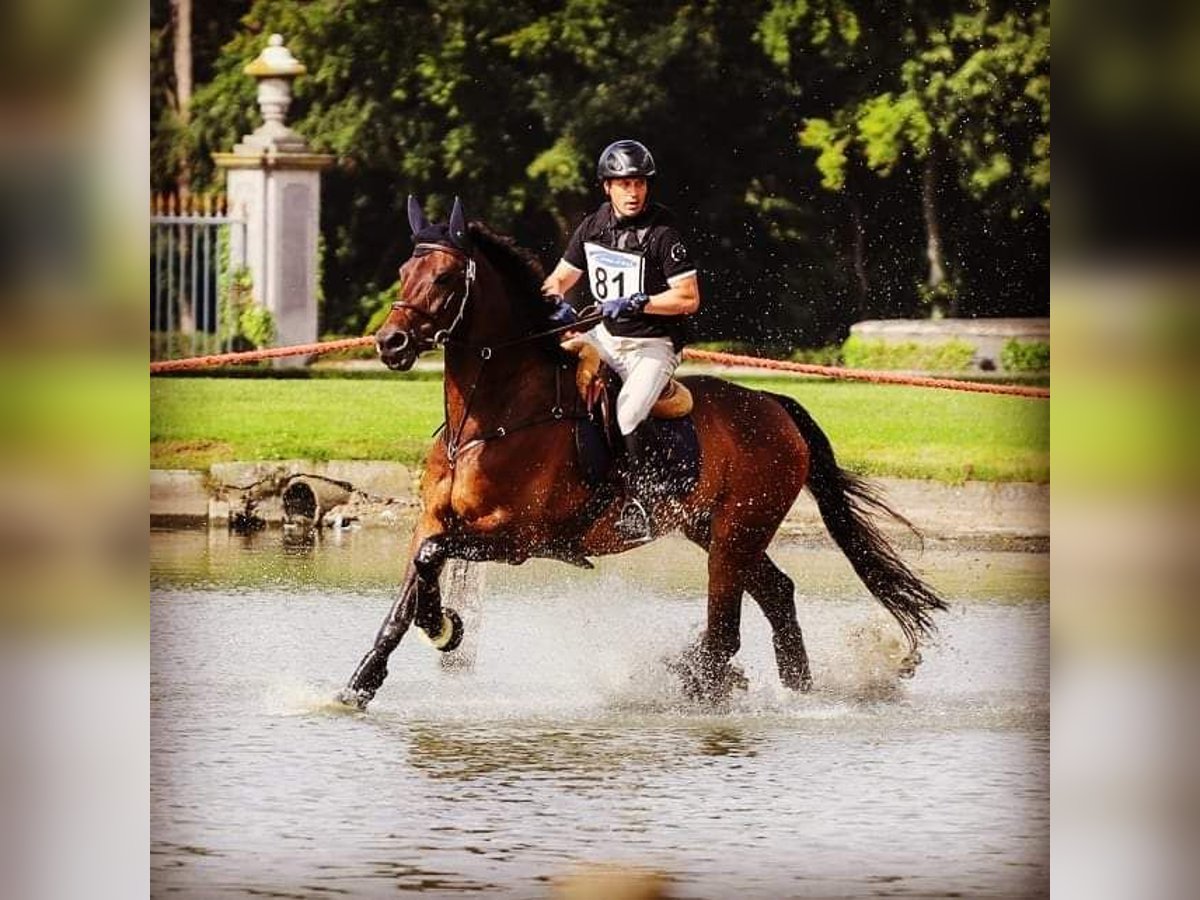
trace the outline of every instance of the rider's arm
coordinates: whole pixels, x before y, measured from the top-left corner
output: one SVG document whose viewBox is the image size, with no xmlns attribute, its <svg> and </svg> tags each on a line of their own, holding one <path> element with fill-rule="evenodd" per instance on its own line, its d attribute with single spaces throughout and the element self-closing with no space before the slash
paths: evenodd
<svg viewBox="0 0 1200 900">
<path fill-rule="evenodd" d="M 700 305 L 700 292 L 697 278 L 694 272 L 679 276 L 669 282 L 668 290 L 652 295 L 643 310 L 644 313 L 654 315 L 689 315 L 695 313 Z"/>
<path fill-rule="evenodd" d="M 564 296 L 576 283 L 582 275 L 582 271 L 564 260 L 560 260 L 553 271 L 547 276 L 542 285 L 542 295 L 553 295 Z"/>
</svg>

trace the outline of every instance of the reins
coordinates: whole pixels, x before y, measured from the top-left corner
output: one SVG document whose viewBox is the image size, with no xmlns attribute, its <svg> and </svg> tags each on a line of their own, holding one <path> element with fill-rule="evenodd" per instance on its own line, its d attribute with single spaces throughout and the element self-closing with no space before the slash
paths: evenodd
<svg viewBox="0 0 1200 900">
<path fill-rule="evenodd" d="M 431 350 L 452 344 L 479 351 L 482 359 L 487 360 L 496 351 L 562 333 L 574 329 L 591 327 L 601 321 L 602 317 L 598 312 L 580 317 L 574 322 L 520 337 L 493 346 L 472 344 L 452 338 L 454 330 L 461 324 L 476 276 L 476 264 L 474 259 L 462 250 L 436 243 L 419 243 L 413 250 L 440 251 L 464 258 L 466 265 L 464 276 L 465 285 L 456 315 L 448 328 L 436 330 L 433 336 Z M 416 305 L 403 301 L 396 301 L 391 304 L 392 310 L 404 310 L 417 315 L 436 325 L 437 313 L 431 312 Z M 584 309 L 595 309 L 594 305 Z"/>
<path fill-rule="evenodd" d="M 590 327 L 601 321 L 602 315 L 593 313 L 580 317 L 575 321 L 492 345 L 480 345 L 457 339 L 452 335 L 463 320 L 477 272 L 475 260 L 463 250 L 435 243 L 419 243 L 414 250 L 445 252 L 465 258 L 464 287 L 456 314 L 448 328 L 435 330 L 431 347 L 460 348 L 477 352 L 481 363 L 465 395 L 463 411 L 456 428 L 450 426 L 449 395 L 444 392 L 444 420 L 435 433 L 444 430 L 448 463 L 453 470 L 461 454 L 493 440 L 533 426 L 567 418 L 563 404 L 562 373 L 568 368 L 564 362 L 555 365 L 555 401 L 549 412 L 512 426 L 498 426 L 462 443 L 462 436 L 469 422 L 473 401 L 487 364 L 496 352 L 573 330 Z M 449 300 L 435 313 L 404 301 L 397 301 L 392 304 L 393 311 L 400 309 L 418 315 L 434 325 L 443 308 L 453 301 Z"/>
</svg>

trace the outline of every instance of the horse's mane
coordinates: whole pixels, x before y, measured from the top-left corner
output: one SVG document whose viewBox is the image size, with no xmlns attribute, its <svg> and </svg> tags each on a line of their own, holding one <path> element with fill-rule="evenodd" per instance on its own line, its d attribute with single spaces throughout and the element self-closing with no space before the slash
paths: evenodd
<svg viewBox="0 0 1200 900">
<path fill-rule="evenodd" d="M 476 246 L 510 286 L 522 303 L 522 307 L 529 316 L 531 324 L 543 324 L 554 308 L 542 298 L 541 288 L 545 275 L 542 265 L 532 252 L 519 246 L 512 238 L 497 233 L 483 222 L 473 221 L 468 226 L 471 237 Z"/>
</svg>

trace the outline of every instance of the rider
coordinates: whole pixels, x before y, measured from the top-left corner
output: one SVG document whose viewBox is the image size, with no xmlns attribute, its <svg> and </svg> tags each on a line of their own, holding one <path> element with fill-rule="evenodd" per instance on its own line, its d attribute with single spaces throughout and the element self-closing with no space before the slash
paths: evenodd
<svg viewBox="0 0 1200 900">
<path fill-rule="evenodd" d="M 542 285 L 543 293 L 560 304 L 559 321 L 571 319 L 562 297 L 586 271 L 590 293 L 604 320 L 584 336 L 624 381 L 617 402 L 617 419 L 627 453 L 625 473 L 625 503 L 617 523 L 618 532 L 630 542 L 650 540 L 651 524 L 645 500 L 649 481 L 639 428 L 678 365 L 684 341 L 684 318 L 699 309 L 700 295 L 696 269 L 666 207 L 648 200 L 649 188 L 657 167 L 649 150 L 637 140 L 618 140 L 605 148 L 598 159 L 597 176 L 608 200 L 584 220 L 574 232 L 561 259 Z"/>
</svg>

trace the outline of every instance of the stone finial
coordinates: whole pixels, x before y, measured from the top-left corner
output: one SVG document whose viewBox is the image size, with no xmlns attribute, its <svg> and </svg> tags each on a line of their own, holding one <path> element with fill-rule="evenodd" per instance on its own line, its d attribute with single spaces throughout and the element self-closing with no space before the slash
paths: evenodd
<svg viewBox="0 0 1200 900">
<path fill-rule="evenodd" d="M 298 61 L 284 44 L 283 36 L 277 33 L 269 36 L 268 45 L 255 60 L 245 66 L 244 73 L 256 77 L 295 77 L 306 73 L 306 67 Z"/>
<path fill-rule="evenodd" d="M 251 150 L 269 149 L 282 152 L 301 153 L 308 149 L 305 139 L 285 125 L 286 116 L 292 97 L 292 80 L 306 72 L 306 67 L 296 59 L 285 45 L 281 34 L 271 34 L 266 47 L 257 58 L 245 66 L 243 71 L 258 80 L 257 100 L 264 122 L 254 133 L 245 137 L 242 145 Z"/>
</svg>

